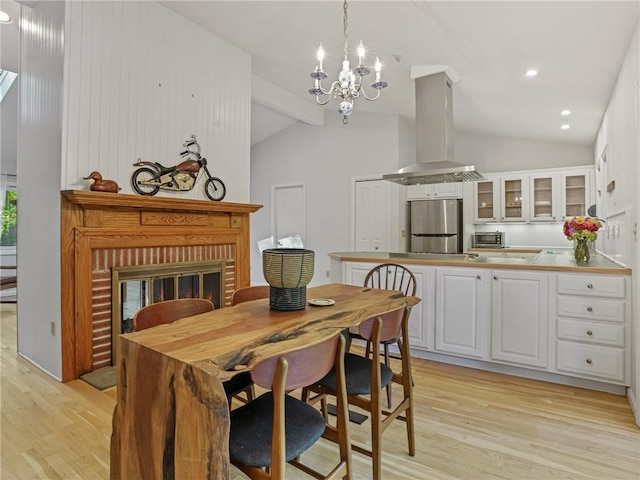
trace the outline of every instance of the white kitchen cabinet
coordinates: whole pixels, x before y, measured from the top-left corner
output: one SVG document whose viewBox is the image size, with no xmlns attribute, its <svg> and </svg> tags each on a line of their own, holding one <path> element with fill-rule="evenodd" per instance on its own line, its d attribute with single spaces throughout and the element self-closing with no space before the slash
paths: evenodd
<svg viewBox="0 0 640 480">
<path fill-rule="evenodd" d="M 474 182 L 474 223 L 503 222 L 525 222 L 529 223 L 560 222 L 568 217 L 586 215 L 587 209 L 595 201 L 594 178 L 593 168 L 589 167 L 568 168 L 497 173 L 487 176 L 486 180 Z"/>
<path fill-rule="evenodd" d="M 587 210 L 594 201 L 593 169 L 583 169 L 562 173 L 562 218 L 577 216 L 582 216 L 587 215 Z"/>
<path fill-rule="evenodd" d="M 500 221 L 505 222 L 525 222 L 529 220 L 529 198 L 528 194 L 529 188 L 529 175 L 506 175 L 501 177 L 501 204 Z"/>
<path fill-rule="evenodd" d="M 499 219 L 501 210 L 500 189 L 500 182 L 499 178 L 492 179 L 488 176 L 486 180 L 474 182 L 474 219 L 475 223 L 495 222 Z"/>
<path fill-rule="evenodd" d="M 435 329 L 435 350 L 440 352 L 459 355 L 474 358 L 483 358 L 485 351 L 484 333 L 487 327 L 486 276 L 487 270 L 481 269 L 453 268 L 436 268 L 436 306 Z"/>
<path fill-rule="evenodd" d="M 521 270 L 492 270 L 492 337 L 491 359 L 498 361 L 542 368 L 547 368 L 548 362 L 548 274 Z"/>
<path fill-rule="evenodd" d="M 562 220 L 561 196 L 561 175 L 556 173 L 545 173 L 532 174 L 529 176 L 530 206 L 529 218 L 531 222 L 556 222 Z"/>
<path fill-rule="evenodd" d="M 433 288 L 429 279 L 428 271 L 434 267 L 416 266 L 409 266 L 416 279 L 417 288 L 416 291 L 416 296 L 422 299 L 420 303 L 413 307 L 411 313 L 409 321 L 409 343 L 410 347 L 427 347 L 429 339 L 426 324 L 426 313 L 429 307 L 429 302 L 425 301 L 432 296 L 428 292 L 428 288 Z M 372 268 L 381 263 L 388 263 L 389 259 L 381 259 L 379 263 L 357 262 L 343 262 L 343 273 L 344 283 L 361 286 L 364 285 L 364 281 L 367 274 Z"/>
<path fill-rule="evenodd" d="M 407 186 L 407 200 L 422 200 L 429 199 L 452 198 L 462 198 L 462 188 L 461 183 L 451 182 L 453 183 L 432 184 L 414 185 Z"/>
<path fill-rule="evenodd" d="M 627 298 L 627 278 L 622 276 L 563 273 L 556 276 L 555 303 L 552 307 L 556 322 L 556 358 L 555 367 L 559 373 L 618 384 L 629 385 L 630 377 L 630 356 L 628 344 L 628 334 L 630 313 Z"/>
</svg>

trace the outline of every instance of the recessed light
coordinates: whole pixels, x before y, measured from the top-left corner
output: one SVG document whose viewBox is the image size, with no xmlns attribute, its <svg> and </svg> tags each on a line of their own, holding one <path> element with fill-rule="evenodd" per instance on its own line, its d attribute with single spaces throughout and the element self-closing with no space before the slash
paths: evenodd
<svg viewBox="0 0 640 480">
<path fill-rule="evenodd" d="M 0 11 L 0 24 L 8 24 L 12 23 L 13 20 L 11 16 L 5 12 L 4 11 Z"/>
<path fill-rule="evenodd" d="M 530 69 L 526 71 L 525 75 L 528 77 L 534 77 L 538 75 L 538 70 L 532 69 Z"/>
<path fill-rule="evenodd" d="M 570 129 L 570 125 L 568 124 L 562 124 L 560 128 L 564 130 L 566 130 Z"/>
<path fill-rule="evenodd" d="M 563 116 L 567 116 L 571 115 L 571 111 L 567 109 L 563 109 L 565 110 L 561 110 L 560 113 Z"/>
</svg>

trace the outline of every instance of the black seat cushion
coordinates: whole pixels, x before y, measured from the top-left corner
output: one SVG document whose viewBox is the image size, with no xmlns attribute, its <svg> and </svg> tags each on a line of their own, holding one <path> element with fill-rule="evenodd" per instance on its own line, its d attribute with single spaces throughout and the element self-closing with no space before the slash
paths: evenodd
<svg viewBox="0 0 640 480">
<path fill-rule="evenodd" d="M 227 397 L 231 397 L 241 392 L 246 388 L 252 385 L 252 382 L 250 372 L 243 372 L 239 374 L 224 382 L 223 383 L 223 387 Z"/>
<path fill-rule="evenodd" d="M 355 354 L 347 353 L 344 360 L 345 368 L 347 394 L 364 395 L 371 393 L 371 376 L 372 360 Z M 333 370 L 317 383 L 333 391 L 337 390 L 337 383 L 335 370 Z M 381 363 L 381 387 L 385 387 L 390 384 L 393 378 L 393 373 L 391 369 L 385 365 Z"/>
<path fill-rule="evenodd" d="M 229 453 L 232 461 L 246 465 L 257 467 L 268 467 L 271 463 L 271 443 L 273 423 L 273 392 L 267 392 L 256 399 L 232 411 L 230 415 L 230 440 Z M 315 443 L 322 435 L 325 429 L 325 419 L 319 411 L 302 401 L 286 395 L 285 400 L 285 426 L 286 460 L 288 462 L 301 454 Z"/>
</svg>

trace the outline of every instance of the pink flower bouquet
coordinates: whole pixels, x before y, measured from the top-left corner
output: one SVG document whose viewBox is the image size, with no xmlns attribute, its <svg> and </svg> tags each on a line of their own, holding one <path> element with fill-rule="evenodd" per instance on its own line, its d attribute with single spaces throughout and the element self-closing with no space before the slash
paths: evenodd
<svg viewBox="0 0 640 480">
<path fill-rule="evenodd" d="M 587 217 L 578 216 L 564 222 L 563 229 L 564 233 L 568 240 L 581 240 L 581 239 L 593 241 L 597 238 L 597 232 L 602 225 L 598 219 Z"/>
</svg>

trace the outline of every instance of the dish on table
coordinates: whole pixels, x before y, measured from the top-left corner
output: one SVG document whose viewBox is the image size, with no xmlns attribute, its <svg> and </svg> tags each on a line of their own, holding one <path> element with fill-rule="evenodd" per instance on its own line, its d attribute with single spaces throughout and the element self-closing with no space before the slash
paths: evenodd
<svg viewBox="0 0 640 480">
<path fill-rule="evenodd" d="M 308 301 L 309 304 L 315 306 L 330 306 L 335 304 L 335 300 L 326 298 L 318 298 L 316 299 L 312 299 Z"/>
</svg>

